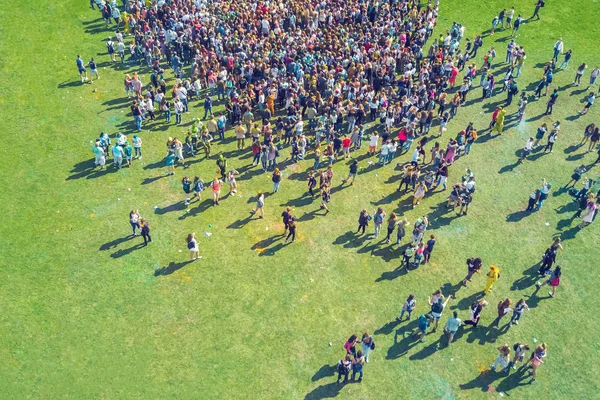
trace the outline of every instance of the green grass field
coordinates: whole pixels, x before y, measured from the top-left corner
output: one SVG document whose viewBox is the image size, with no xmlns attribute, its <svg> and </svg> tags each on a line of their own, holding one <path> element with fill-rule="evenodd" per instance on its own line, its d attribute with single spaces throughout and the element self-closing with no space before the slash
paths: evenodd
<svg viewBox="0 0 600 400">
<path fill-rule="evenodd" d="M 248 219 L 256 190 L 271 190 L 270 174 L 243 173 L 239 181 L 241 197 L 226 197 L 219 208 L 193 203 L 186 214 L 180 180 L 184 174 L 212 178 L 216 160 L 192 161 L 189 170 L 177 169 L 175 177 L 163 177 L 164 142 L 169 135 L 182 137 L 187 128 L 155 124 L 143 132 L 144 158 L 129 169 L 94 172 L 89 142 L 101 131 L 131 133 L 132 121 L 122 86 L 123 73 L 140 71 L 146 84 L 149 71 L 111 66 L 103 44 L 110 33 L 86 1 L 34 2 L 4 4 L 0 13 L 0 67 L 4 84 L 0 96 L 4 140 L 1 162 L 3 218 L 0 227 L 0 307 L 0 392 L 5 399 L 154 399 L 177 398 L 224 399 L 317 399 L 333 397 L 363 399 L 483 399 L 488 386 L 517 399 L 564 399 L 599 398 L 600 321 L 595 312 L 595 291 L 600 277 L 595 266 L 600 242 L 598 222 L 579 232 L 572 197 L 560 190 L 578 164 L 594 162 L 595 154 L 576 147 L 587 124 L 600 121 L 597 104 L 586 116 L 573 118 L 582 107 L 591 68 L 600 63 L 596 47 L 598 0 L 548 1 L 540 20 L 523 25 L 517 40 L 528 54 L 518 85 L 531 93 L 559 35 L 575 54 L 568 69 L 554 76 L 561 93 L 552 118 L 539 115 L 545 110 L 545 98 L 529 104 L 523 126 L 509 122 L 505 135 L 493 139 L 484 131 L 469 156 L 459 159 L 451 169 L 449 182 L 457 181 L 468 166 L 476 173 L 478 189 L 468 215 L 459 217 L 441 207 L 449 193 L 436 191 L 412 211 L 407 195 L 396 194 L 399 173 L 394 164 L 374 170 L 361 160 L 362 171 L 353 187 L 334 192 L 327 217 L 319 215 L 319 202 L 306 198 L 304 177 L 313 160 L 286 167 L 280 192 L 266 198 L 266 220 Z M 500 267 L 503 273 L 489 297 L 479 331 L 464 330 L 449 349 L 440 329 L 421 345 L 402 335 L 416 324 L 393 322 L 409 292 L 418 295 L 417 316 L 427 311 L 427 295 L 442 285 L 448 294 L 466 274 L 465 259 L 476 255 Z M 407 274 L 390 272 L 399 264 L 399 249 L 353 234 L 361 207 L 374 212 L 377 206 L 400 213 L 411 221 L 428 214 L 438 242 L 431 263 Z M 518 375 L 479 374 L 495 359 L 498 345 L 520 341 L 532 344 L 533 338 L 550 346 L 536 382 L 530 385 Z M 511 4 L 499 1 L 442 1 L 436 34 L 456 20 L 466 26 L 469 39 L 489 28 L 494 13 Z M 352 333 L 374 332 L 376 344 L 362 384 L 335 385 L 334 365 L 343 356 L 342 345 Z M 566 239 L 558 260 L 564 275 L 556 299 L 548 299 L 545 289 L 532 296 L 540 256 L 556 234 Z M 526 138 L 534 135 L 539 124 L 562 120 L 561 134 L 552 155 L 535 154 L 521 165 L 513 166 Z M 494 320 L 496 302 L 507 296 L 526 299 L 531 307 L 519 326 L 503 332 L 486 327 Z M 504 94 L 460 109 L 445 136 L 454 135 L 472 120 L 479 131 L 486 127 L 494 107 L 506 98 Z M 150 221 L 154 243 L 144 249 L 139 238 L 129 238 L 128 212 L 135 207 Z M 282 246 L 280 216 L 285 205 L 293 205 L 300 237 L 293 245 Z M 484 277 L 479 275 L 469 287 L 460 289 L 450 304 L 466 320 L 471 299 L 484 287 Z M 75 55 L 98 60 L 101 80 L 82 86 L 76 74 Z M 546 177 L 554 189 L 540 212 L 523 215 L 528 196 Z M 485 51 L 493 44 L 499 51 L 493 71 L 502 71 L 509 31 L 483 38 Z M 199 234 L 202 260 L 189 264 L 184 238 L 190 231 Z M 230 165 L 238 169 L 250 163 L 248 155 L 234 153 L 234 142 L 212 148 L 230 154 Z M 589 65 L 580 88 L 569 86 L 581 61 Z M 533 12 L 533 1 L 518 0 L 513 3 L 526 18 Z M 195 100 L 183 124 L 202 114 L 202 105 Z M 346 164 L 335 164 L 334 187 L 347 172 Z M 468 98 L 481 96 L 479 87 Z"/>
</svg>

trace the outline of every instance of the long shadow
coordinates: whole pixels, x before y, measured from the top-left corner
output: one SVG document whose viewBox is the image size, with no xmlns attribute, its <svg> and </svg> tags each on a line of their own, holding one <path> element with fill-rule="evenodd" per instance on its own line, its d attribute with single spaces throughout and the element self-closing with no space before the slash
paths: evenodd
<svg viewBox="0 0 600 400">
<path fill-rule="evenodd" d="M 328 364 L 324 364 L 313 376 L 311 379 L 313 383 L 314 382 L 327 377 L 334 376 L 337 370 L 337 365 L 332 366 Z"/>
<path fill-rule="evenodd" d="M 457 309 L 460 310 L 468 310 L 473 303 L 484 296 L 484 292 L 483 291 L 479 291 L 479 292 L 474 293 L 470 296 L 465 298 L 463 298 L 457 302 L 457 303 L 450 306 L 450 309 L 453 310 Z"/>
<path fill-rule="evenodd" d="M 82 86 L 86 84 L 82 82 L 81 82 L 79 78 L 75 79 L 77 80 L 71 81 L 66 81 L 62 83 L 61 83 L 56 87 L 59 89 L 77 86 Z"/>
<path fill-rule="evenodd" d="M 285 207 L 289 206 L 292 207 L 300 208 L 313 203 L 314 199 L 311 197 L 309 193 L 304 193 L 300 198 L 289 200 L 288 202 L 280 204 L 280 206 Z"/>
<path fill-rule="evenodd" d="M 124 237 L 116 239 L 110 242 L 108 242 L 102 245 L 99 249 L 101 251 L 105 251 L 114 248 L 120 244 L 130 240 L 134 238 L 136 236 L 130 235 Z"/>
<path fill-rule="evenodd" d="M 112 172 L 116 172 L 118 170 L 114 168 L 109 164 L 103 169 L 99 169 L 94 163 L 94 159 L 89 159 L 78 163 L 74 165 L 70 172 L 71 175 L 66 178 L 66 180 L 74 180 L 79 179 L 85 177 L 89 178 L 102 176 Z"/>
<path fill-rule="evenodd" d="M 506 165 L 499 170 L 498 173 L 501 174 L 513 171 L 517 166 L 521 164 L 518 160 L 514 163 L 509 165 Z"/>
<path fill-rule="evenodd" d="M 319 400 L 328 398 L 332 398 L 337 397 L 340 391 L 345 385 L 341 383 L 332 382 L 328 384 L 322 385 L 316 388 L 305 396 L 305 400 Z"/>
<path fill-rule="evenodd" d="M 395 318 L 395 319 L 387 323 L 373 332 L 376 336 L 381 334 L 386 335 L 391 334 L 398 325 L 402 323 L 399 319 Z"/>
<path fill-rule="evenodd" d="M 524 386 L 533 383 L 529 375 L 528 370 L 526 367 L 521 366 L 518 370 L 511 374 L 500 382 L 496 388 L 496 392 L 505 394 L 509 396 L 508 392 L 520 386 Z"/>
<path fill-rule="evenodd" d="M 193 217 L 209 208 L 213 205 L 213 201 L 211 199 L 207 199 L 202 202 L 201 202 L 195 207 L 191 209 L 188 209 L 186 213 L 185 213 L 179 217 L 179 220 L 183 220 L 188 217 Z"/>
<path fill-rule="evenodd" d="M 154 275 L 155 277 L 162 276 L 166 276 L 172 274 L 178 270 L 184 267 L 188 264 L 194 261 L 192 260 L 188 260 L 186 261 L 177 263 L 171 262 L 170 261 L 169 265 L 155 270 Z"/>
<path fill-rule="evenodd" d="M 515 292 L 516 290 L 520 291 L 535 285 L 535 284 L 539 278 L 538 271 L 541 264 L 542 263 L 538 262 L 523 272 L 523 276 L 512 283 L 510 290 Z"/>
<path fill-rule="evenodd" d="M 323 209 L 319 208 L 304 214 L 298 218 L 298 221 L 302 222 L 304 221 L 308 221 L 313 219 L 317 216 L 325 216 L 326 214 L 326 212 L 324 210 L 322 215 L 317 213 Z"/>
<path fill-rule="evenodd" d="M 159 208 L 155 208 L 155 213 L 159 215 L 163 215 L 170 212 L 177 211 L 181 211 L 186 209 L 186 206 L 184 201 L 182 199 L 182 201 L 175 203 L 163 208 L 157 207 Z"/>
<path fill-rule="evenodd" d="M 283 234 L 278 234 L 262 240 L 254 244 L 251 248 L 253 250 L 262 250 L 266 249 L 273 244 L 283 238 Z"/>
<path fill-rule="evenodd" d="M 555 197 L 561 196 L 561 195 L 569 192 L 569 188 L 562 186 L 564 187 L 561 187 L 557 190 L 552 193 L 552 196 Z M 559 211 L 559 213 L 564 213 L 564 211 Z"/>
<path fill-rule="evenodd" d="M 145 185 L 150 184 L 161 179 L 166 177 L 166 175 L 160 175 L 155 177 L 145 178 L 141 183 L 141 185 Z"/>
<path fill-rule="evenodd" d="M 268 248 L 266 248 L 259 253 L 259 256 L 271 256 L 275 255 L 275 253 L 287 245 L 282 242 Z M 281 239 L 284 236 L 280 236 Z"/>
<path fill-rule="evenodd" d="M 551 299 L 552 297 L 548 295 L 546 296 L 539 296 L 538 294 L 541 289 L 542 291 L 542 288 L 538 288 L 536 287 L 535 291 L 530 295 L 524 295 L 523 297 L 527 299 L 526 302 L 530 309 L 536 308 L 539 305 L 540 301 L 545 300 Z M 548 285 L 543 287 L 543 289 L 548 289 L 549 287 Z"/>
<path fill-rule="evenodd" d="M 566 159 L 566 161 L 574 161 L 582 159 L 585 155 L 585 153 L 577 153 L 579 154 L 569 155 Z"/>
<path fill-rule="evenodd" d="M 455 284 L 449 283 L 451 282 L 444 283 L 440 289 L 441 289 L 442 293 L 446 293 L 453 296 L 455 298 L 456 298 L 456 294 L 460 289 L 464 287 L 461 280 Z"/>
<path fill-rule="evenodd" d="M 520 210 L 507 215 L 506 220 L 508 222 L 518 222 L 522 220 L 524 218 L 532 214 L 530 213 L 532 212 L 524 210 Z"/>
<path fill-rule="evenodd" d="M 429 227 L 431 229 L 437 229 L 443 226 L 449 225 L 453 220 L 460 216 L 456 213 L 455 213 L 453 208 L 446 208 L 446 202 L 442 202 L 436 207 L 431 207 L 431 209 L 435 211 L 428 213 L 428 218 L 430 222 Z M 452 214 L 449 216 L 446 215 L 451 212 Z"/>
<path fill-rule="evenodd" d="M 580 231 L 580 228 L 577 226 L 574 227 L 566 231 L 560 233 L 560 237 L 563 241 L 575 238 L 576 234 Z"/>
<path fill-rule="evenodd" d="M 394 190 L 394 191 L 387 195 L 387 196 L 383 197 L 379 200 L 374 202 L 372 200 L 371 203 L 373 205 L 378 206 L 390 204 L 395 201 L 399 199 L 404 193 L 397 190 Z"/>
<path fill-rule="evenodd" d="M 507 375 L 492 371 L 488 369 L 483 371 L 476 377 L 470 381 L 464 384 L 460 384 L 459 386 L 461 390 L 466 390 L 479 389 L 483 392 L 488 392 L 488 389 L 493 382 Z"/>
<path fill-rule="evenodd" d="M 583 143 L 577 143 L 579 144 L 574 144 L 564 149 L 564 153 L 567 154 L 571 153 L 579 149 L 579 148 L 583 146 Z"/>
<path fill-rule="evenodd" d="M 386 271 L 381 274 L 381 276 L 376 279 L 375 282 L 388 281 L 390 281 L 407 274 L 409 270 L 407 266 L 403 267 L 398 267 L 391 271 Z"/>
<path fill-rule="evenodd" d="M 242 228 L 252 220 L 253 215 L 251 214 L 245 218 L 235 221 L 226 228 L 228 229 L 240 229 Z"/>
<path fill-rule="evenodd" d="M 387 360 L 393 360 L 401 357 L 407 354 L 410 349 L 419 344 L 418 338 L 416 335 L 412 335 L 412 331 L 417 327 L 418 323 L 416 319 L 413 319 L 410 323 L 402 327 L 395 332 L 394 339 L 394 343 L 388 350 L 386 357 Z M 402 337 L 400 341 L 398 341 L 398 337 Z"/>
<path fill-rule="evenodd" d="M 119 258 L 127 255 L 140 248 L 145 247 L 144 243 L 138 243 L 131 247 L 126 249 L 121 249 L 111 254 L 110 257 L 115 258 Z"/>
</svg>

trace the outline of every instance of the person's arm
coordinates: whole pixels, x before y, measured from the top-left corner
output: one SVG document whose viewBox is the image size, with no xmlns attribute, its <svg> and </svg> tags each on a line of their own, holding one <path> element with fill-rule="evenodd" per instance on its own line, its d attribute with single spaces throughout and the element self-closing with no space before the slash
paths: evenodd
<svg viewBox="0 0 600 400">
<path fill-rule="evenodd" d="M 443 304 L 444 308 L 446 307 L 447 303 L 451 300 L 452 296 L 453 295 L 449 295 L 445 302 Z"/>
</svg>

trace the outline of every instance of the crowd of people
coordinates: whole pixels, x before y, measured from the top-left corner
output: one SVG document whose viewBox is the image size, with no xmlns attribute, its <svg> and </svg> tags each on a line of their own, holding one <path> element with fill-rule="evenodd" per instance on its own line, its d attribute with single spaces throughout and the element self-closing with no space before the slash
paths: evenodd
<svg viewBox="0 0 600 400">
<path fill-rule="evenodd" d="M 98 7 L 107 25 L 114 24 L 114 34 L 106 42 L 110 60 L 151 69 L 148 83 L 136 73 L 124 76 L 125 95 L 133 98 L 130 107 L 136 131 L 130 142 L 125 134 L 118 134 L 115 145 L 105 132 L 94 143 L 95 165 L 103 169 L 110 154 L 117 169 L 142 158 L 142 140 L 138 135 L 151 120 L 170 125 L 172 112 L 179 126 L 194 100 L 205 110 L 203 119 L 193 118 L 183 140 L 168 137 L 165 163 L 168 175 L 175 175 L 175 165 L 203 150 L 205 158 L 231 134 L 235 135 L 238 151 L 252 153 L 251 167 L 272 175 L 273 193 L 280 191 L 283 151 L 289 152 L 290 163 L 312 160 L 307 183 L 311 198 L 320 197 L 325 216 L 330 212 L 334 163 L 351 158 L 348 175 L 340 184 L 353 185 L 361 167 L 353 155 L 360 153 L 369 155 L 368 168 L 383 168 L 407 152 L 411 160 L 401 166 L 399 192 L 411 194 L 413 209 L 434 190 L 449 191 L 446 207 L 466 216 L 476 192 L 475 174 L 469 170 L 448 186 L 448 178 L 457 158 L 469 155 L 480 134 L 471 123 L 443 143 L 449 122 L 456 116 L 475 87 L 480 86 L 483 99 L 497 95 L 496 79 L 503 79 L 500 93 L 506 92 L 506 103 L 493 111 L 488 134 L 503 134 L 513 98 L 518 98 L 517 119 L 522 122 L 531 96 L 519 90 L 517 82 L 526 59 L 525 49 L 513 39 L 508 41 L 505 60 L 506 70 L 500 78 L 492 72 L 497 49 L 484 50 L 484 36 L 466 37 L 466 27 L 455 21 L 448 29 L 437 27 L 439 38 L 432 35 L 437 22 L 439 0 L 423 3 L 414 0 L 350 4 L 337 0 L 283 2 L 279 3 L 237 1 L 127 1 L 118 6 L 115 0 L 91 0 L 89 5 Z M 382 207 L 371 215 L 367 210 L 360 211 L 357 233 L 364 234 L 371 221 L 374 226 L 372 240 L 387 232 L 384 241 L 400 244 L 410 228 L 413 235 L 404 247 L 399 268 L 416 269 L 429 262 L 437 240 L 435 234 L 425 235 L 430 220 L 424 215 L 412 224 L 393 211 L 388 217 Z M 222 153 L 217 154 L 215 178 L 182 177 L 186 207 L 206 188 L 210 188 L 214 205 L 218 207 L 223 183 L 229 184 L 229 196 L 237 193 L 236 171 Z M 346 353 L 338 365 L 338 381 L 363 377 L 364 366 L 376 344 L 367 332 L 360 341 L 353 334 L 344 346 Z M 556 69 L 567 69 L 573 53 L 558 39 L 546 67 L 533 95 L 536 100 L 548 94 Z M 593 222 L 600 205 L 600 197 L 592 193 L 596 180 L 586 177 L 581 189 L 573 189 L 582 228 Z M 430 310 L 419 316 L 415 336 L 423 342 L 431 324 L 434 332 L 450 299 L 437 290 L 428 300 Z M 560 283 L 561 266 L 552 267 L 561 244 L 555 241 L 543 256 L 538 288 L 550 284 L 553 298 Z M 560 120 L 549 128 L 545 123 L 527 140 L 518 162 L 524 162 L 546 136 L 544 151 L 551 152 L 560 132 Z M 487 301 L 480 298 L 470 306 L 470 317 L 462 322 L 456 310 L 443 326 L 450 345 L 463 324 L 476 329 Z M 499 356 L 490 368 L 507 370 L 523 360 L 529 345 L 517 343 L 512 348 L 506 344 L 498 348 Z M 514 38 L 526 20 L 513 7 L 494 16 L 490 36 L 500 29 L 511 29 Z M 510 326 L 517 325 L 528 306 L 522 298 L 513 306 L 510 297 L 500 301 L 494 325 L 511 312 Z M 289 207 L 281 214 L 286 244 L 295 242 L 298 220 Z M 540 210 L 553 185 L 545 180 L 530 196 L 527 211 Z M 580 146 L 594 152 L 600 137 L 599 129 L 593 123 L 586 128 Z M 129 215 L 134 236 L 140 227 L 145 243 L 151 242 L 148 223 L 135 210 Z M 595 100 L 594 85 L 600 72 L 597 66 L 591 72 L 583 114 L 590 110 Z M 465 287 L 482 268 L 482 258 L 467 259 L 467 275 L 462 283 Z M 547 344 L 540 344 L 530 356 L 533 378 L 547 351 Z M 483 295 L 489 294 L 500 277 L 499 267 L 490 264 Z M 99 80 L 95 61 L 86 64 L 79 55 L 76 63 L 82 82 L 87 82 L 87 66 Z M 410 318 L 417 305 L 415 295 L 408 296 L 398 319 Z M 191 260 L 200 259 L 198 242 L 193 233 L 186 238 Z M 265 192 L 259 191 L 252 214 L 264 218 Z M 576 169 L 566 189 L 575 185 L 594 164 Z M 559 96 L 558 88 L 548 95 L 546 114 L 551 114 Z M 573 84 L 579 86 L 587 64 L 579 64 Z M 531 19 L 538 18 L 545 3 L 539 0 Z M 175 77 L 175 84 L 167 86 L 167 70 Z M 224 107 L 223 112 L 212 112 L 215 102 Z"/>
</svg>

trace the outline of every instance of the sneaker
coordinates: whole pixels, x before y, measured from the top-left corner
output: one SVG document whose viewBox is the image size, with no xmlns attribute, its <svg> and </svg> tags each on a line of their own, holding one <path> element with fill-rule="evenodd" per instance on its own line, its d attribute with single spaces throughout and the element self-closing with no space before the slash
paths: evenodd
<svg viewBox="0 0 600 400">
<path fill-rule="evenodd" d="M 553 298 L 555 296 L 551 293 L 553 292 L 548 292 L 549 296 Z"/>
<path fill-rule="evenodd" d="M 518 325 L 518 321 L 515 321 L 511 323 L 515 324 L 513 325 Z"/>
<path fill-rule="evenodd" d="M 541 283 L 539 282 L 537 282 L 536 285 L 537 288 L 540 288 L 541 287 Z"/>
</svg>

